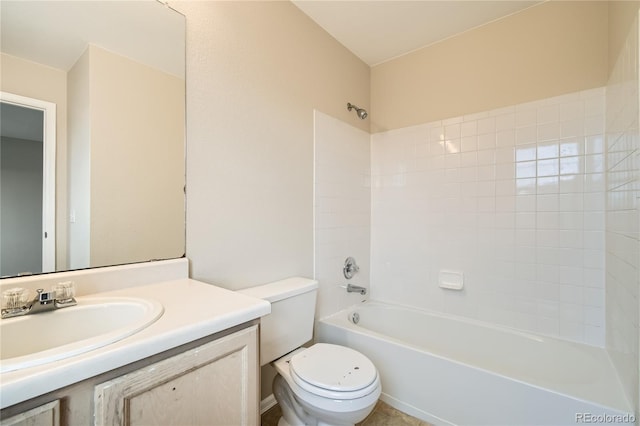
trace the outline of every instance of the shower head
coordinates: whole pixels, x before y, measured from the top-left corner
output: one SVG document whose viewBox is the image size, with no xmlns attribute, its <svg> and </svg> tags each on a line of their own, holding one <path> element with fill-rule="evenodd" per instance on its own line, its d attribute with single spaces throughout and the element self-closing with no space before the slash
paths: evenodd
<svg viewBox="0 0 640 426">
<path fill-rule="evenodd" d="M 364 120 L 368 115 L 367 111 L 365 109 L 357 107 L 356 105 L 349 103 L 347 104 L 347 108 L 350 112 L 353 109 L 355 109 L 358 117 L 362 120 Z"/>
</svg>

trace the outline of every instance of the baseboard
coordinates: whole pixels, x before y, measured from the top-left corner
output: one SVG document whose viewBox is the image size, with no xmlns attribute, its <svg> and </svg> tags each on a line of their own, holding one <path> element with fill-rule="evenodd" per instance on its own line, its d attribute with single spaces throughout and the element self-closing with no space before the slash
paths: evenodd
<svg viewBox="0 0 640 426">
<path fill-rule="evenodd" d="M 261 415 L 277 404 L 277 402 L 273 394 L 270 394 L 269 396 L 262 400 L 261 399 L 260 406 L 260 413 Z"/>
</svg>

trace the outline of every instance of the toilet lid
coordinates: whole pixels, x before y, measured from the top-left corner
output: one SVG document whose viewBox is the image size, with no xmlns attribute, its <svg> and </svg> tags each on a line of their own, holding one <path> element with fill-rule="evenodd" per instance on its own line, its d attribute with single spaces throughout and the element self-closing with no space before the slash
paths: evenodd
<svg viewBox="0 0 640 426">
<path fill-rule="evenodd" d="M 332 344 L 318 343 L 292 357 L 290 363 L 290 370 L 294 376 L 315 387 L 332 391 L 343 392 L 354 392 L 370 386 L 377 378 L 377 370 L 371 361 L 364 355 L 350 348 Z"/>
</svg>

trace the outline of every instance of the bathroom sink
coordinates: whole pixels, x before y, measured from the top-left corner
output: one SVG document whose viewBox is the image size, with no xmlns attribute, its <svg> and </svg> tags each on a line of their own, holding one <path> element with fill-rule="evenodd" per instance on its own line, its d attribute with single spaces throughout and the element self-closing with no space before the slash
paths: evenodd
<svg viewBox="0 0 640 426">
<path fill-rule="evenodd" d="M 51 311 L 0 320 L 0 373 L 22 369 L 51 362 L 81 354 L 113 343 L 140 331 L 154 322 L 163 314 L 164 308 L 159 302 L 145 299 L 125 297 L 78 297 L 78 305 Z"/>
</svg>

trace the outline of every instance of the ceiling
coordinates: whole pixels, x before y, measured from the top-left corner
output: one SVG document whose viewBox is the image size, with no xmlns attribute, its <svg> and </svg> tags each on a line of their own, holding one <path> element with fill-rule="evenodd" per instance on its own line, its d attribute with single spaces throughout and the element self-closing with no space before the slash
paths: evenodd
<svg viewBox="0 0 640 426">
<path fill-rule="evenodd" d="M 1 52 L 66 71 L 71 68 L 90 43 L 95 44 L 105 49 L 133 59 L 177 76 L 184 77 L 184 17 L 155 0 L 131 1 L 46 1 L 0 0 L 0 42 Z"/>
<path fill-rule="evenodd" d="M 481 0 L 444 0 L 440 1 L 424 0 L 364 0 L 346 1 L 324 0 L 291 0 L 295 5 L 352 52 L 370 66 L 376 65 L 425 46 L 429 45 L 520 11 L 542 2 L 540 1 L 512 0 L 485 1 Z"/>
</svg>

